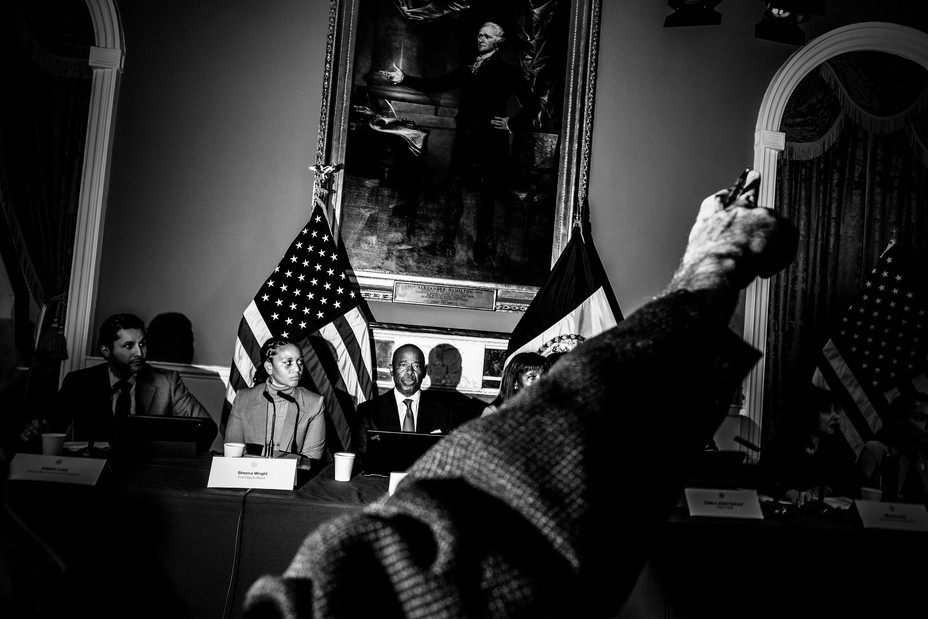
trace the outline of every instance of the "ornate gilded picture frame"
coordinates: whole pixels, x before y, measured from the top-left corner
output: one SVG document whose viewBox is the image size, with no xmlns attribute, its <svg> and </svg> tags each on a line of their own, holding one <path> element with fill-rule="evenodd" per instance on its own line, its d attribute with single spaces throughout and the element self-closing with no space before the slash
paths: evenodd
<svg viewBox="0 0 928 619">
<path fill-rule="evenodd" d="M 524 311 L 569 239 L 576 214 L 586 198 L 601 0 L 413 2 L 406 0 L 331 0 L 316 169 L 334 166 L 324 199 L 348 252 L 366 299 L 501 311 Z"/>
<path fill-rule="evenodd" d="M 394 387 L 392 375 L 392 355 L 397 347 L 408 344 L 414 344 L 422 350 L 427 363 L 426 374 L 422 388 L 448 392 L 456 392 L 487 402 L 495 398 L 499 391 L 508 342 L 508 335 L 493 332 L 404 325 L 388 323 L 371 323 L 371 330 L 375 347 L 376 381 L 379 393 L 383 393 Z"/>
</svg>

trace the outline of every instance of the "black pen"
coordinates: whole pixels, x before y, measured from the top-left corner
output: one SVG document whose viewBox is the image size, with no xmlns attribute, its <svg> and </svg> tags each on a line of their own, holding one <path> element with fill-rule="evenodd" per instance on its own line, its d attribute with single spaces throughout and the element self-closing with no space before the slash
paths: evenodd
<svg viewBox="0 0 928 619">
<path fill-rule="evenodd" d="M 730 207 L 738 198 L 744 190 L 748 175 L 751 170 L 750 166 L 744 169 L 733 186 L 729 188 L 728 193 L 723 202 L 723 207 L 726 208 Z"/>
</svg>

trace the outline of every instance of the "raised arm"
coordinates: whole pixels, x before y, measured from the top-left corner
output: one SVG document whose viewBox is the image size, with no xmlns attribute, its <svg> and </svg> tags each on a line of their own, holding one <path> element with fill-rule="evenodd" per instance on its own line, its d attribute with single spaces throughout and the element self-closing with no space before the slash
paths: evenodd
<svg viewBox="0 0 928 619">
<path fill-rule="evenodd" d="M 609 331 L 576 347 L 529 390 L 511 400 L 501 412 L 464 424 L 425 455 L 410 470 L 393 495 L 369 506 L 363 513 L 330 522 L 308 536 L 284 577 L 265 576 L 250 589 L 245 605 L 248 616 L 302 616 L 400 614 L 408 616 L 614 616 L 633 587 L 667 517 L 680 498 L 690 464 L 711 437 L 727 411 L 732 393 L 759 355 L 726 327 L 739 289 L 758 275 L 769 275 L 789 262 L 788 246 L 795 245 L 795 229 L 771 210 L 755 208 L 757 176 L 729 207 L 724 190 L 704 200 L 679 267 L 666 292 Z M 368 583 L 365 595 L 357 595 L 356 582 Z"/>
</svg>

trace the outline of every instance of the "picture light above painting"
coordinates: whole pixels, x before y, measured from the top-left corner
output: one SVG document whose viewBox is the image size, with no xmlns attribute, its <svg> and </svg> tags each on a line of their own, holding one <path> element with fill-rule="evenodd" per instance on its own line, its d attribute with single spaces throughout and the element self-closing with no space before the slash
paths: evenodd
<svg viewBox="0 0 928 619">
<path fill-rule="evenodd" d="M 339 172 L 332 175 L 326 196 L 330 217 L 340 233 L 366 299 L 496 311 L 525 311 L 563 249 L 586 198 L 601 0 L 530 2 L 526 0 L 414 3 L 403 0 L 331 0 L 317 165 L 342 165 Z"/>
</svg>

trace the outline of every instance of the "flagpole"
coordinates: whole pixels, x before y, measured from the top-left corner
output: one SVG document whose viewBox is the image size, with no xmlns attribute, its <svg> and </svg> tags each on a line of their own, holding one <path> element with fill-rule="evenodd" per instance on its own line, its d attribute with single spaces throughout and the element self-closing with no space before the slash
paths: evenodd
<svg viewBox="0 0 928 619">
<path fill-rule="evenodd" d="M 322 209 L 325 214 L 332 232 L 336 236 L 340 234 L 340 222 L 335 222 L 334 211 L 334 207 L 331 206 L 328 199 L 330 191 L 326 186 L 331 182 L 334 173 L 341 171 L 345 165 L 339 164 L 328 163 L 308 166 L 308 169 L 314 173 L 312 204 L 317 205 Z"/>
<path fill-rule="evenodd" d="M 585 196 L 582 202 L 580 208 L 575 211 L 573 225 L 571 235 L 572 236 L 574 230 L 578 230 L 580 234 L 581 240 L 586 241 L 585 233 L 584 229 L 590 224 L 589 217 L 589 207 L 588 200 Z"/>
</svg>

